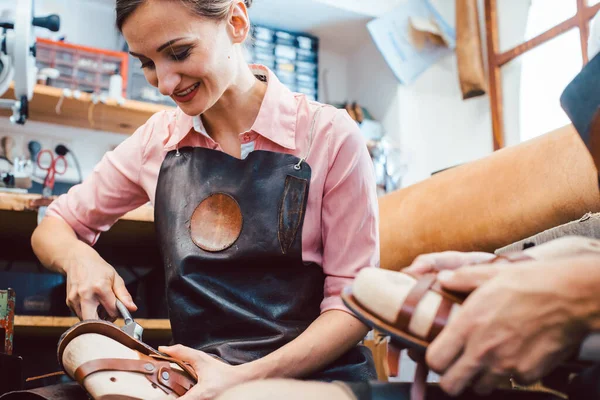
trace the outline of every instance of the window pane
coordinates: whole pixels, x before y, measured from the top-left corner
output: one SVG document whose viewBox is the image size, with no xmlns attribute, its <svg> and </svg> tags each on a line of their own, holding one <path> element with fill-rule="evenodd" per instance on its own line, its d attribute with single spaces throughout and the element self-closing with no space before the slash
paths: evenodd
<svg viewBox="0 0 600 400">
<path fill-rule="evenodd" d="M 536 48 L 517 58 L 502 68 L 505 133 L 507 144 L 514 144 L 549 132 L 570 123 L 569 119 L 561 108 L 559 99 L 565 87 L 576 75 L 581 70 L 582 64 L 579 29 L 575 28 Z"/>
<path fill-rule="evenodd" d="M 502 52 L 509 50 L 526 41 L 550 29 L 575 15 L 577 11 L 577 7 L 576 0 L 533 0 L 529 1 L 519 0 L 501 0 L 497 1 L 498 13 L 499 37 L 499 47 Z"/>
</svg>

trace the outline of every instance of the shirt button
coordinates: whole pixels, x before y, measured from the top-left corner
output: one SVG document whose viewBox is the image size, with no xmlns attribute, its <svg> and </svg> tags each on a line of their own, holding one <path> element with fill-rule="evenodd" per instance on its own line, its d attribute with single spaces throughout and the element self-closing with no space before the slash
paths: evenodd
<svg viewBox="0 0 600 400">
<path fill-rule="evenodd" d="M 244 139 L 245 141 L 249 141 L 250 140 L 250 136 L 247 132 L 245 135 L 244 133 Z"/>
</svg>

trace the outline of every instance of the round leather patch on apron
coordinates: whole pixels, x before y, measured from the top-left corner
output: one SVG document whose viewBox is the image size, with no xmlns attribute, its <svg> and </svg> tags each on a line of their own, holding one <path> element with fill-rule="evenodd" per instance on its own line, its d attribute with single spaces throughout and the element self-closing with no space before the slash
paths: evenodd
<svg viewBox="0 0 600 400">
<path fill-rule="evenodd" d="M 215 252 L 222 251 L 232 246 L 238 238 L 242 229 L 243 220 L 241 210 L 237 201 L 230 195 L 223 193 L 216 193 L 210 195 L 199 204 L 193 213 L 190 224 L 190 232 L 192 240 L 199 248 L 209 252 Z"/>
</svg>

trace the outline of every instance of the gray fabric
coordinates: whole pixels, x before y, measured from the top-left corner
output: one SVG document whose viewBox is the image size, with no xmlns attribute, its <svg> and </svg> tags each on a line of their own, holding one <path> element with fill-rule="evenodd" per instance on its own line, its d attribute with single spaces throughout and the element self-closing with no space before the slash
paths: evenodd
<svg viewBox="0 0 600 400">
<path fill-rule="evenodd" d="M 514 252 L 521 251 L 533 245 L 539 245 L 564 236 L 582 236 L 592 238 L 600 239 L 600 213 L 587 213 L 578 220 L 570 222 L 566 224 L 555 227 L 530 237 L 514 243 L 499 249 L 494 252 L 498 255 Z"/>
</svg>

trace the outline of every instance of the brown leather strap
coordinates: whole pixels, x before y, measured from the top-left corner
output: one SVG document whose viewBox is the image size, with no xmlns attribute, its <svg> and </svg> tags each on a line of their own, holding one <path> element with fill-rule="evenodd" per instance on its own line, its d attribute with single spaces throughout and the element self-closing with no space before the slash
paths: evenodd
<svg viewBox="0 0 600 400">
<path fill-rule="evenodd" d="M 150 356 L 154 359 L 165 361 L 170 363 L 174 363 L 180 367 L 186 372 L 195 380 L 197 381 L 198 379 L 197 375 L 193 368 L 192 368 L 190 364 L 183 362 L 180 360 L 172 358 L 173 357 L 164 356 L 157 354 L 150 354 Z"/>
<path fill-rule="evenodd" d="M 427 380 L 429 369 L 424 359 L 417 362 L 413 384 L 411 385 L 410 398 L 412 400 L 425 400 L 426 396 Z"/>
<path fill-rule="evenodd" d="M 386 348 L 387 377 L 398 377 L 399 373 L 399 369 L 400 355 L 402 349 L 393 344 L 388 341 Z"/>
<path fill-rule="evenodd" d="M 148 358 L 139 360 L 123 359 L 101 359 L 89 361 L 83 364 L 75 371 L 74 376 L 77 381 L 82 383 L 85 378 L 91 374 L 102 371 L 113 371 L 134 372 L 144 374 L 148 380 L 160 388 L 167 394 L 175 393 L 179 396 L 183 396 L 194 384 L 195 382 L 185 376 L 183 372 L 172 369 L 168 361 L 156 361 Z"/>
<path fill-rule="evenodd" d="M 427 341 L 432 342 L 439 334 L 446 325 L 447 325 L 449 316 L 453 306 L 454 302 L 443 296 L 429 333 L 427 336 Z"/>
<path fill-rule="evenodd" d="M 81 383 L 83 382 L 85 378 L 91 374 L 102 371 L 118 371 L 135 372 L 145 374 L 153 374 L 156 370 L 154 363 L 149 362 L 146 360 L 120 359 L 96 359 L 84 363 L 77 368 L 74 374 L 75 380 Z"/>
<path fill-rule="evenodd" d="M 515 253 L 510 253 L 503 255 L 499 255 L 493 259 L 484 263 L 484 264 L 491 263 L 509 262 L 510 263 L 526 261 L 532 261 L 535 259 L 523 252 L 513 252 Z"/>
<path fill-rule="evenodd" d="M 404 331 L 408 331 L 409 324 L 415 310 L 422 298 L 435 282 L 436 278 L 436 274 L 427 274 L 417 279 L 417 283 L 409 293 L 404 301 L 396 319 L 394 326 L 400 330 Z"/>
<path fill-rule="evenodd" d="M 26 382 L 28 382 L 43 379 L 51 377 L 65 375 L 65 372 L 63 371 L 57 371 L 59 372 L 55 372 L 42 375 L 38 376 L 30 377 L 26 379 Z"/>
<path fill-rule="evenodd" d="M 164 366 L 159 369 L 157 374 L 158 380 L 162 385 L 167 387 L 174 391 L 178 396 L 183 396 L 189 390 L 194 386 L 194 383 L 183 375 L 174 370 L 166 366 Z"/>
</svg>

